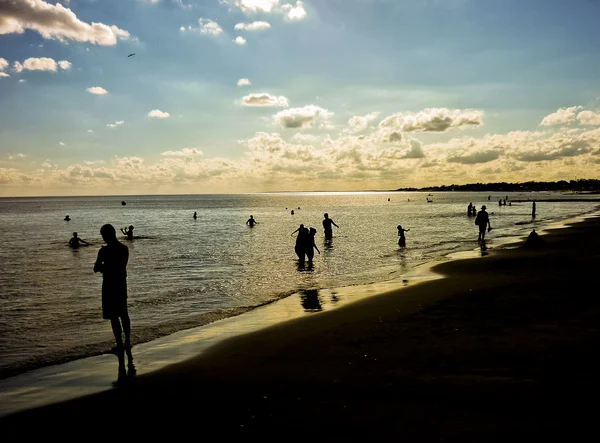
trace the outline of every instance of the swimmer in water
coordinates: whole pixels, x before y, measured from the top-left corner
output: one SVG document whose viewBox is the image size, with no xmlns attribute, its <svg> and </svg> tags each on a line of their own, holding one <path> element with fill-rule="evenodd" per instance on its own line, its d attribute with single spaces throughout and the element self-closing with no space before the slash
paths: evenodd
<svg viewBox="0 0 600 443">
<path fill-rule="evenodd" d="M 247 221 L 246 224 L 252 227 L 256 224 L 258 224 L 258 223 L 253 217 L 253 215 L 250 215 L 250 217 Z"/>
<path fill-rule="evenodd" d="M 66 218 L 65 216 L 64 221 L 70 221 L 71 220 L 69 216 L 70 215 L 66 215 Z"/>
<path fill-rule="evenodd" d="M 69 241 L 69 246 L 74 249 L 78 249 L 80 245 L 89 246 L 89 243 L 79 238 L 77 232 L 73 232 L 73 236 Z"/>
<path fill-rule="evenodd" d="M 193 217 L 194 220 L 198 219 L 197 218 L 197 212 L 194 212 Z"/>
<path fill-rule="evenodd" d="M 127 236 L 128 240 L 133 240 L 133 233 L 134 227 L 135 226 L 131 225 L 127 228 L 122 228 L 120 229 L 123 234 Z"/>
</svg>

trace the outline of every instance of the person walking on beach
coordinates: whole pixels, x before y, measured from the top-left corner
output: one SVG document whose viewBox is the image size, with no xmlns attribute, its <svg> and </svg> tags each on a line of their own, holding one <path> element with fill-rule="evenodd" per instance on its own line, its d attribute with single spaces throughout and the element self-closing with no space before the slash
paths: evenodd
<svg viewBox="0 0 600 443">
<path fill-rule="evenodd" d="M 533 201 L 532 208 L 532 218 L 535 218 L 536 216 L 536 203 L 537 202 Z"/>
<path fill-rule="evenodd" d="M 88 247 L 89 243 L 79 238 L 77 232 L 73 232 L 73 236 L 69 241 L 69 246 L 74 249 L 78 249 L 80 245 L 80 243 Z"/>
<path fill-rule="evenodd" d="M 250 226 L 252 228 L 255 224 L 259 223 L 253 218 L 253 215 L 250 215 L 250 217 L 247 221 L 246 224 Z"/>
<path fill-rule="evenodd" d="M 475 223 L 479 228 L 478 241 L 485 241 L 486 228 L 488 232 L 492 229 L 489 219 L 489 215 L 486 211 L 486 207 L 484 204 L 481 209 L 478 213 L 476 217 Z"/>
<path fill-rule="evenodd" d="M 468 206 L 467 213 L 467 214 L 470 218 L 472 216 L 472 212 L 473 206 L 471 201 Z"/>
<path fill-rule="evenodd" d="M 131 354 L 131 341 L 130 337 L 131 325 L 127 307 L 127 275 L 126 271 L 129 255 L 129 251 L 126 245 L 118 241 L 115 228 L 110 224 L 106 224 L 101 227 L 100 233 L 107 245 L 100 248 L 93 270 L 102 273 L 103 278 L 102 289 L 102 306 L 103 318 L 110 320 L 116 343 L 114 350 L 119 360 L 119 370 L 118 375 L 120 381 L 125 375 L 124 352 L 127 351 L 130 371 L 134 371 L 133 360 Z M 123 344 L 122 333 L 124 333 L 125 339 Z"/>
<path fill-rule="evenodd" d="M 337 227 L 339 230 L 339 226 L 331 219 L 329 217 L 328 213 L 324 213 L 324 219 L 322 222 L 324 229 L 324 235 L 325 239 L 331 239 L 332 237 L 332 225 Z"/>
<path fill-rule="evenodd" d="M 134 227 L 135 226 L 131 225 L 127 228 L 122 228 L 120 229 L 123 234 L 126 235 L 128 240 L 133 240 L 133 233 Z"/>
<path fill-rule="evenodd" d="M 313 261 L 314 253 L 315 248 L 320 255 L 320 251 L 317 246 L 315 242 L 315 235 L 318 231 L 316 229 L 311 227 L 308 232 L 305 238 L 304 250 L 310 264 Z"/>
<path fill-rule="evenodd" d="M 397 226 L 397 227 L 399 239 L 398 244 L 401 247 L 405 247 L 406 243 L 406 239 L 404 233 L 410 231 L 410 229 L 402 229 L 404 228 L 400 225 Z"/>
</svg>

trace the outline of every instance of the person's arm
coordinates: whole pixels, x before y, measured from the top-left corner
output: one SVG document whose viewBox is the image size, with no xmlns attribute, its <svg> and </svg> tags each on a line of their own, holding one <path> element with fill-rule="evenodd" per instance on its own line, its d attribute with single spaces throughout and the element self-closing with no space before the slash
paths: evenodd
<svg viewBox="0 0 600 443">
<path fill-rule="evenodd" d="M 405 229 L 405 233 L 406 232 L 410 231 L 410 229 Z"/>
<path fill-rule="evenodd" d="M 248 225 L 249 224 L 249 220 L 247 220 L 246 224 Z"/>
<path fill-rule="evenodd" d="M 332 224 L 338 228 L 340 227 L 334 222 L 333 221 L 332 219 Z"/>
<path fill-rule="evenodd" d="M 313 243 L 314 248 L 316 249 L 319 254 L 320 254 L 320 250 L 318 249 L 317 245 Z"/>
<path fill-rule="evenodd" d="M 75 239 L 71 238 L 68 243 L 70 246 L 73 246 L 74 242 L 74 240 Z"/>
<path fill-rule="evenodd" d="M 79 239 L 80 242 L 86 245 L 90 245 L 89 244 L 88 242 L 81 239 Z"/>
<path fill-rule="evenodd" d="M 97 260 L 96 261 L 93 269 L 95 274 L 97 272 L 103 273 L 103 265 L 102 250 L 101 248 L 98 252 Z"/>
<path fill-rule="evenodd" d="M 291 233 L 290 236 L 291 236 L 300 230 L 298 229 L 297 229 Z"/>
<path fill-rule="evenodd" d="M 121 232 L 125 235 L 127 235 L 127 232 L 123 229 L 125 228 L 120 228 Z"/>
</svg>

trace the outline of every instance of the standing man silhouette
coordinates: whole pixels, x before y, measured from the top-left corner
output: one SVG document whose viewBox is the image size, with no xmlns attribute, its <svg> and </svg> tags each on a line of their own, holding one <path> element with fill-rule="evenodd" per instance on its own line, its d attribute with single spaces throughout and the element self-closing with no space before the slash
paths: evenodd
<svg viewBox="0 0 600 443">
<path fill-rule="evenodd" d="M 332 237 L 332 225 L 337 227 L 339 230 L 339 226 L 331 219 L 329 217 L 328 213 L 324 213 L 324 219 L 322 223 L 324 228 L 324 235 L 325 239 L 331 239 Z"/>
<path fill-rule="evenodd" d="M 119 361 L 119 369 L 118 376 L 120 381 L 126 376 L 124 358 L 124 351 L 128 352 L 130 376 L 135 370 L 131 353 L 130 322 L 127 307 L 127 279 L 126 267 L 128 262 L 129 254 L 127 246 L 117 240 L 115 228 L 109 223 L 101 227 L 100 233 L 107 245 L 100 248 L 94 268 L 94 272 L 99 272 L 103 274 L 102 293 L 102 304 L 103 318 L 110 320 L 117 347 L 114 349 Z M 125 336 L 125 342 L 123 345 L 122 332 Z"/>
<path fill-rule="evenodd" d="M 485 241 L 486 227 L 489 233 L 492 228 L 489 219 L 489 215 L 486 211 L 486 205 L 483 205 L 481 209 L 477 214 L 475 224 L 478 225 L 479 229 L 478 241 Z"/>
</svg>

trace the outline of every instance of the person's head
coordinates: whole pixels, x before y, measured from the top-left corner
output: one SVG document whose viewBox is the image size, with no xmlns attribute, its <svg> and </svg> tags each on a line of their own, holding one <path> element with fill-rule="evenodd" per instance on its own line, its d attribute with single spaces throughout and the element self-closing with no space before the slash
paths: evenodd
<svg viewBox="0 0 600 443">
<path fill-rule="evenodd" d="M 78 233 L 77 232 L 73 232 L 73 237 L 76 237 L 74 238 L 78 237 Z"/>
<path fill-rule="evenodd" d="M 402 228 L 401 224 L 400 226 L 399 224 L 397 227 L 398 230 L 401 230 Z"/>
<path fill-rule="evenodd" d="M 250 215 L 250 219 L 254 218 L 253 217 L 253 215 Z"/>
<path fill-rule="evenodd" d="M 304 229 L 304 225 L 302 224 L 300 224 L 299 228 L 300 230 Z"/>
<path fill-rule="evenodd" d="M 328 213 L 325 213 L 324 216 L 325 220 L 326 219 L 329 217 Z"/>
<path fill-rule="evenodd" d="M 486 205 L 483 205 L 481 209 L 484 210 L 486 209 Z"/>
<path fill-rule="evenodd" d="M 110 224 L 106 224 L 101 227 L 101 228 L 100 232 L 103 239 L 106 243 L 117 241 L 115 228 Z"/>
<path fill-rule="evenodd" d="M 134 226 L 132 225 L 129 226 L 129 231 L 130 231 L 134 230 Z"/>
<path fill-rule="evenodd" d="M 309 231 L 310 233 L 314 235 L 315 233 L 316 235 L 317 231 L 315 228 L 311 227 Z"/>
</svg>

